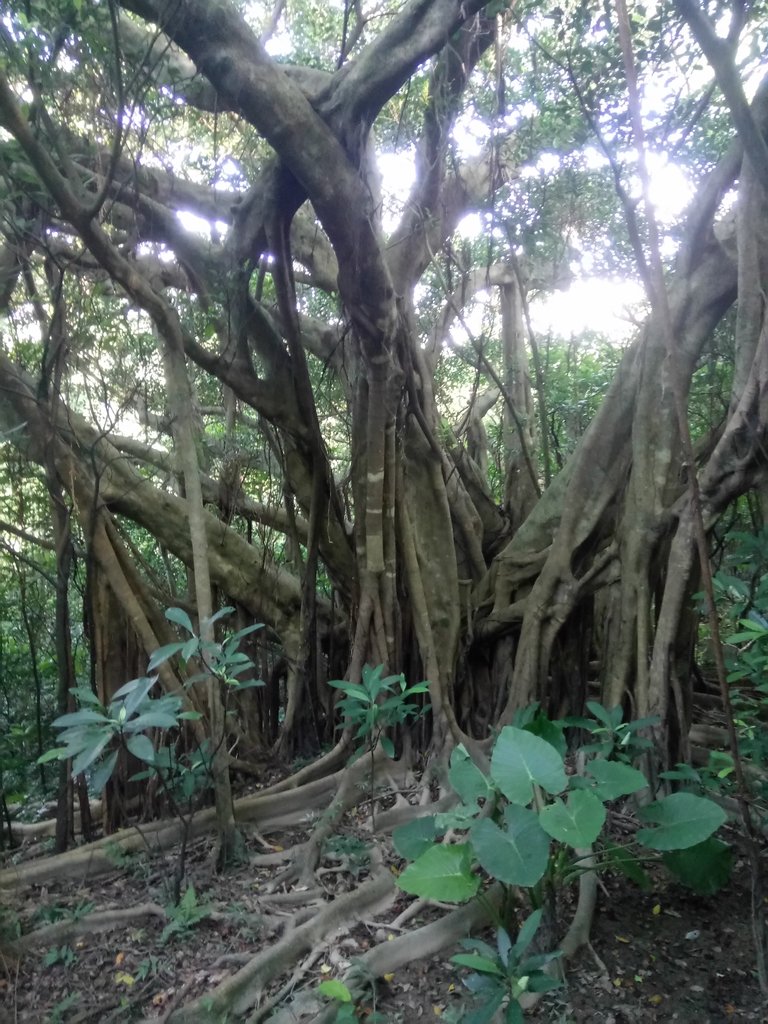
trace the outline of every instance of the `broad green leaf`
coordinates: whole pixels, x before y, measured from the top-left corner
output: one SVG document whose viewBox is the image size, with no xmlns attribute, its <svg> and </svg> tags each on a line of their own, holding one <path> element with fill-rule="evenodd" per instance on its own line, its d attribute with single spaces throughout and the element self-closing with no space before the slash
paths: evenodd
<svg viewBox="0 0 768 1024">
<path fill-rule="evenodd" d="M 487 976 L 475 974 L 465 980 L 465 985 L 480 996 L 473 1001 L 477 1002 L 482 998 L 482 1003 L 471 1011 L 466 1011 L 461 1018 L 462 1024 L 491 1024 L 496 1013 L 503 1003 L 506 997 L 506 986 Z M 490 984 L 482 988 L 469 985 L 472 979 L 482 979 Z"/>
<path fill-rule="evenodd" d="M 128 694 L 123 703 L 123 707 L 126 719 L 131 717 L 148 694 L 157 681 L 157 676 L 148 676 L 138 681 L 139 685 L 134 688 L 132 692 Z"/>
<path fill-rule="evenodd" d="M 610 731 L 614 731 L 618 725 L 620 725 L 623 717 L 620 706 L 609 710 L 597 701 L 587 701 L 586 706 L 590 713 Z"/>
<path fill-rule="evenodd" d="M 462 743 L 454 749 L 450 759 L 449 780 L 454 790 L 463 802 L 470 805 L 476 803 L 479 798 L 487 798 L 491 791 L 486 777 L 473 760 Z"/>
<path fill-rule="evenodd" d="M 135 757 L 151 765 L 154 761 L 155 754 L 154 747 L 150 739 L 144 733 L 127 737 L 125 742 L 128 749 Z"/>
<path fill-rule="evenodd" d="M 85 770 L 100 756 L 104 749 L 111 740 L 113 735 L 111 730 L 104 729 L 100 731 L 94 743 L 85 749 L 84 749 L 74 758 L 72 766 L 72 776 L 73 778 Z"/>
<path fill-rule="evenodd" d="M 319 984 L 318 989 L 321 994 L 327 998 L 343 1003 L 352 1003 L 352 996 L 350 991 L 344 983 L 336 979 L 327 979 Z"/>
<path fill-rule="evenodd" d="M 229 642 L 233 641 L 238 642 L 245 637 L 256 631 L 263 629 L 265 625 L 262 623 L 256 623 L 239 630 L 229 638 Z"/>
<path fill-rule="evenodd" d="M 105 724 L 110 720 L 101 713 L 89 708 L 85 708 L 77 711 L 65 714 L 54 720 L 53 725 L 56 728 L 69 728 L 94 723 Z"/>
<path fill-rule="evenodd" d="M 38 764 L 45 764 L 55 760 L 60 760 L 66 755 L 67 747 L 56 747 L 46 752 L 39 757 L 36 762 Z"/>
<path fill-rule="evenodd" d="M 90 787 L 95 794 L 100 794 L 104 789 L 108 780 L 111 778 L 118 756 L 118 751 L 116 750 L 110 753 L 101 763 L 97 765 L 91 777 L 90 783 Z"/>
<path fill-rule="evenodd" d="M 567 804 L 558 798 L 552 803 L 544 807 L 539 814 L 539 821 L 543 829 L 555 840 L 577 848 L 589 846 L 596 839 L 603 827 L 606 816 L 605 805 L 591 790 L 578 790 L 569 794 Z"/>
<path fill-rule="evenodd" d="M 101 703 L 97 695 L 88 687 L 83 686 L 71 688 L 69 692 L 82 704 L 87 704 L 101 708 Z"/>
<path fill-rule="evenodd" d="M 589 762 L 586 769 L 598 783 L 593 792 L 602 800 L 611 800 L 640 791 L 648 786 L 648 782 L 642 772 L 628 765 L 615 761 L 609 761 L 599 758 Z"/>
<path fill-rule="evenodd" d="M 185 646 L 184 642 L 175 642 L 158 647 L 150 657 L 147 668 L 150 672 L 155 668 L 169 659 L 181 650 Z"/>
<path fill-rule="evenodd" d="M 156 710 L 151 710 L 141 714 L 127 724 L 125 728 L 125 732 L 135 732 L 142 731 L 149 728 L 161 728 L 166 729 L 175 728 L 178 724 L 178 717 L 166 711 Z"/>
<path fill-rule="evenodd" d="M 172 607 L 165 610 L 165 617 L 170 621 L 182 627 L 190 634 L 194 634 L 194 628 L 191 620 L 189 616 L 183 609 L 176 607 Z"/>
<path fill-rule="evenodd" d="M 536 813 L 528 809 L 510 804 L 504 811 L 504 831 L 487 817 L 477 822 L 470 831 L 470 840 L 476 856 L 482 867 L 492 876 L 505 884 L 530 887 L 540 880 L 546 870 L 549 852 L 549 839 L 541 827 Z"/>
<path fill-rule="evenodd" d="M 732 866 L 732 851 L 728 845 L 713 836 L 696 845 L 683 849 L 664 853 L 662 859 L 666 867 L 685 885 L 701 895 L 714 895 L 727 884 L 730 878 Z"/>
<path fill-rule="evenodd" d="M 188 662 L 197 655 L 200 648 L 200 643 L 197 637 L 194 636 L 182 644 L 181 651 L 181 656 L 184 661 Z"/>
<path fill-rule="evenodd" d="M 457 954 L 451 957 L 451 962 L 477 971 L 481 973 L 489 974 L 503 977 L 504 973 L 496 962 L 488 958 L 482 956 L 476 953 L 468 953 L 466 954 Z"/>
<path fill-rule="evenodd" d="M 505 1011 L 505 1024 L 524 1024 L 524 1017 L 522 1009 L 518 1001 L 513 999 L 508 1004 Z"/>
<path fill-rule="evenodd" d="M 424 852 L 432 847 L 438 835 L 434 816 L 424 816 L 397 827 L 392 831 L 392 839 L 395 849 L 400 856 L 408 860 L 414 861 L 420 857 Z"/>
<path fill-rule="evenodd" d="M 223 618 L 232 614 L 236 609 L 232 606 L 225 606 L 220 609 L 211 616 L 208 620 L 208 624 L 211 625 Z"/>
<path fill-rule="evenodd" d="M 380 736 L 382 748 L 387 756 L 388 757 L 394 759 L 396 751 L 392 740 L 386 736 Z"/>
<path fill-rule="evenodd" d="M 366 704 L 370 701 L 369 693 L 365 688 L 358 684 L 354 684 L 344 680 L 329 680 L 327 685 L 341 690 L 349 696 L 357 700 Z"/>
<path fill-rule="evenodd" d="M 425 899 L 434 899 L 449 902 L 463 902 L 476 894 L 480 884 L 480 878 L 472 874 L 470 849 L 466 844 L 459 845 L 436 845 L 425 852 L 399 876 L 398 885 L 402 890 Z"/>
<path fill-rule="evenodd" d="M 566 788 L 567 782 L 562 758 L 550 743 L 524 730 L 507 725 L 501 732 L 495 744 L 491 762 L 491 777 L 503 794 L 514 804 L 526 805 L 532 800 L 534 783 L 540 786 L 548 793 L 557 794 Z"/>
<path fill-rule="evenodd" d="M 553 746 L 557 751 L 560 756 L 564 758 L 567 751 L 567 744 L 562 726 L 558 723 L 553 722 L 543 714 L 538 714 L 531 722 L 523 726 L 524 730 L 542 738 Z"/>
<path fill-rule="evenodd" d="M 543 914 L 542 909 L 537 909 L 530 914 L 520 928 L 515 942 L 512 948 L 513 957 L 516 961 L 522 956 L 531 944 L 540 925 Z"/>
<path fill-rule="evenodd" d="M 715 832 L 726 821 L 725 811 L 711 800 L 688 793 L 675 793 L 641 809 L 637 814 L 643 821 L 655 824 L 658 828 L 638 830 L 636 839 L 649 848 L 662 851 L 687 849 L 701 843 Z"/>
<path fill-rule="evenodd" d="M 125 699 L 128 695 L 132 693 L 141 685 L 146 682 L 146 677 L 138 677 L 122 685 L 112 696 L 112 702 Z"/>
</svg>

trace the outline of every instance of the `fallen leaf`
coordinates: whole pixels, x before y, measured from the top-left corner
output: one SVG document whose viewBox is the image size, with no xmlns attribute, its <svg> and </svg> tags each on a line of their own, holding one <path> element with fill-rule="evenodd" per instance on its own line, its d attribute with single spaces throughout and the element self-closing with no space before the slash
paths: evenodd
<svg viewBox="0 0 768 1024">
<path fill-rule="evenodd" d="M 395 974 L 394 972 L 390 972 L 383 975 L 384 980 L 388 983 L 390 983 L 394 980 Z"/>
<path fill-rule="evenodd" d="M 616 939 L 616 940 L 622 943 L 626 944 L 630 944 L 630 939 L 624 936 L 618 935 L 617 934 Z"/>
<path fill-rule="evenodd" d="M 125 959 L 125 952 L 119 952 L 115 957 L 114 964 L 119 967 L 124 963 Z"/>
<path fill-rule="evenodd" d="M 121 984 L 131 988 L 135 983 L 135 978 L 126 972 L 118 971 L 115 975 L 115 984 Z"/>
<path fill-rule="evenodd" d="M 661 912 L 661 908 L 662 909 L 660 904 L 656 904 L 652 909 L 652 913 L 654 916 L 658 916 Z"/>
<path fill-rule="evenodd" d="M 663 1000 L 663 996 L 657 994 L 649 997 L 648 1002 L 655 1006 L 657 1006 L 661 1004 Z"/>
<path fill-rule="evenodd" d="M 324 963 L 320 965 L 320 972 L 325 975 L 331 973 L 332 968 L 328 963 Z"/>
</svg>

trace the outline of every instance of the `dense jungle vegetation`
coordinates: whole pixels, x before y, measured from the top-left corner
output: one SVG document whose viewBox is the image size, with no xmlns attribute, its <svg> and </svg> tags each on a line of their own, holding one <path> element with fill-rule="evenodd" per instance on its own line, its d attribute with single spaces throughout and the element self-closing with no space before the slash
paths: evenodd
<svg viewBox="0 0 768 1024">
<path fill-rule="evenodd" d="M 14 1020 L 414 1020 L 424 1012 L 464 1022 L 598 1019 L 562 997 L 568 962 L 588 948 L 599 899 L 637 914 L 624 888 L 686 885 L 705 901 L 724 888 L 740 927 L 739 996 L 712 990 L 712 1020 L 758 1019 L 768 988 L 763 851 L 768 584 L 768 82 L 768 6 L 760 0 L 560 0 L 0 0 L 0 896 L 0 992 Z M 413 973 L 382 1010 L 380 986 L 439 953 L 451 998 Z M 206 927 L 205 972 L 169 966 L 174 942 L 192 950 Z M 680 1005 L 649 1001 L 638 1019 L 670 1020 Z M 111 978 L 89 1004 L 80 983 Z M 619 986 L 596 952 L 609 995 Z M 682 1020 L 707 1020 L 698 1002 Z"/>
</svg>

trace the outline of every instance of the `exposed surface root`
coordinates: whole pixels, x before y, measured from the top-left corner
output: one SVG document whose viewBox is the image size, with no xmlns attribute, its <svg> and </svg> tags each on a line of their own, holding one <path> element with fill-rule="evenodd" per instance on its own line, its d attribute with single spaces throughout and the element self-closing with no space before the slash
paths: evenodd
<svg viewBox="0 0 768 1024">
<path fill-rule="evenodd" d="M 287 932 L 279 941 L 256 954 L 249 963 L 210 992 L 174 1012 L 168 1019 L 173 1024 L 206 1024 L 226 1013 L 236 1016 L 245 1014 L 257 1004 L 267 985 L 301 957 L 309 954 L 332 934 L 349 928 L 363 918 L 381 913 L 393 902 L 395 894 L 394 879 L 381 862 L 381 858 L 372 856 L 372 878 L 352 891 L 339 896 L 332 902 L 325 904 L 311 920 Z"/>
<path fill-rule="evenodd" d="M 114 909 L 94 912 L 76 920 L 66 920 L 55 922 L 21 936 L 15 943 L 16 948 L 22 952 L 38 947 L 68 943 L 81 936 L 122 928 L 146 917 L 156 917 L 166 921 L 167 917 L 166 911 L 156 903 L 144 903 L 127 909 Z"/>
</svg>

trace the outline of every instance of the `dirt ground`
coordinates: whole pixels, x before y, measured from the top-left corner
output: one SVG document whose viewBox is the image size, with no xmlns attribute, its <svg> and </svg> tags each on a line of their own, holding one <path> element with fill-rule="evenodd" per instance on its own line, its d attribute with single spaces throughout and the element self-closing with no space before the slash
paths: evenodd
<svg viewBox="0 0 768 1024">
<path fill-rule="evenodd" d="M 164 920 L 148 916 L 110 932 L 84 936 L 31 951 L 18 963 L 0 959 L 0 1021 L 16 1024 L 72 1024 L 163 1020 L 172 1008 L 214 987 L 281 931 L 293 911 L 291 895 L 273 905 L 265 892 L 276 868 L 245 866 L 222 877 L 212 874 L 210 840 L 198 840 L 189 850 L 189 877 L 196 891 L 189 918 L 163 939 Z M 697 897 L 672 881 L 657 879 L 653 891 L 643 892 L 627 881 L 608 877 L 602 881 L 591 946 L 569 965 L 567 986 L 548 995 L 529 1017 L 547 1024 L 665 1022 L 716 1024 L 768 1020 L 755 978 L 745 868 L 738 861 L 731 887 L 712 898 Z M 96 910 L 131 907 L 141 903 L 167 904 L 168 863 L 139 857 L 99 880 L 50 884 L 9 902 L 24 932 L 57 921 L 83 917 Z M 395 1023 L 450 1018 L 465 997 L 461 970 L 449 963 L 450 949 L 443 956 L 410 964 L 379 983 L 361 1006 L 360 1019 Z M 386 937 L 381 921 L 366 921 L 307 959 L 295 983 L 315 989 L 321 980 L 340 976 L 355 958 Z M 353 822 L 348 831 L 330 841 L 321 881 L 326 900 L 366 878 L 365 840 Z M 304 837 L 298 831 L 270 837 L 269 841 L 286 849 Z M 389 923 L 409 904 L 403 893 L 386 918 Z M 412 919 L 406 927 L 417 927 L 439 912 L 428 908 L 425 917 Z M 253 855 L 265 853 L 262 844 L 252 835 L 248 844 Z M 288 994 L 275 1006 L 285 1020 Z M 286 975 L 273 988 L 285 987 Z"/>
</svg>

